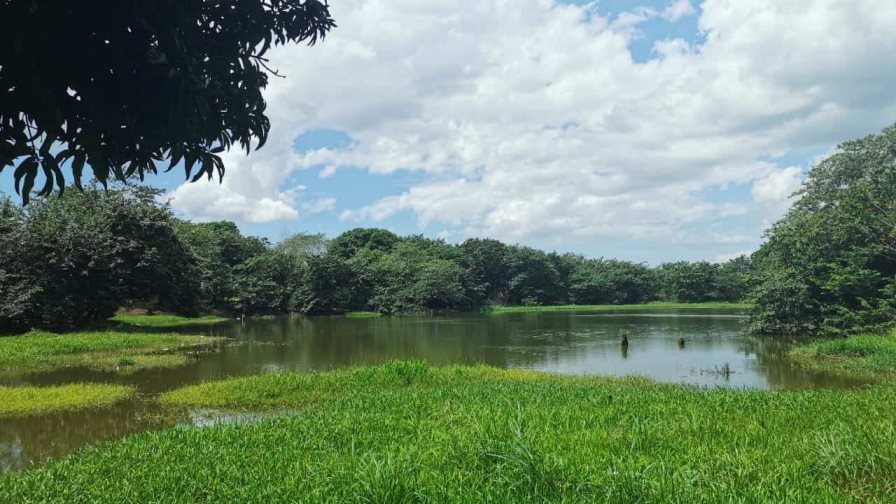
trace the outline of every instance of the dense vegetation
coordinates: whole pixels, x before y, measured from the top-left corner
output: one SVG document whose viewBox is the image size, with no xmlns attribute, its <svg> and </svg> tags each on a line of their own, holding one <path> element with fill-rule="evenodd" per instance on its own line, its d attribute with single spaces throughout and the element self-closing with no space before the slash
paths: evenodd
<svg viewBox="0 0 896 504">
<path fill-rule="evenodd" d="M 891 331 L 888 335 L 869 334 L 852 336 L 847 338 L 823 339 L 802 344 L 790 350 L 788 356 L 805 367 L 821 371 L 838 373 L 873 379 L 883 378 L 890 379 L 896 377 L 896 331 Z"/>
<path fill-rule="evenodd" d="M 749 280 L 750 261 L 744 257 L 722 264 L 678 262 L 652 268 L 644 264 L 553 253 L 487 239 L 472 239 L 457 245 L 418 236 L 401 237 L 382 229 L 354 229 L 328 241 L 323 235 L 296 234 L 273 246 L 264 239 L 243 236 L 233 222 L 188 223 L 177 219 L 152 188 L 130 187 L 106 191 L 92 189 L 36 201 L 23 210 L 10 201 L 0 203 L 0 330 L 12 331 L 42 328 L 55 330 L 79 328 L 110 318 L 119 307 L 139 307 L 187 315 L 211 312 L 241 316 L 285 313 L 324 314 L 369 311 L 388 314 L 481 308 L 490 305 L 634 304 L 660 300 L 684 302 L 739 301 Z"/>
<path fill-rule="evenodd" d="M 766 243 L 753 256 L 757 286 L 753 295 L 755 306 L 752 321 L 754 330 L 769 333 L 815 333 L 838 334 L 882 331 L 891 326 L 896 318 L 896 126 L 886 129 L 880 134 L 842 144 L 837 152 L 820 163 L 814 168 L 789 213 L 768 231 Z"/>
<path fill-rule="evenodd" d="M 0 500 L 12 502 L 140 502 L 170 500 L 205 502 L 591 502 L 689 503 L 744 502 L 891 502 L 896 483 L 895 387 L 891 384 L 853 391 L 802 391 L 786 393 L 718 389 L 708 390 L 629 379 L 565 377 L 478 367 L 429 368 L 421 363 L 405 363 L 320 374 L 270 374 L 192 387 L 166 395 L 166 401 L 187 405 L 226 405 L 234 407 L 303 407 L 299 415 L 252 423 L 173 429 L 130 437 L 120 442 L 91 449 L 38 469 L 0 481 Z"/>
</svg>

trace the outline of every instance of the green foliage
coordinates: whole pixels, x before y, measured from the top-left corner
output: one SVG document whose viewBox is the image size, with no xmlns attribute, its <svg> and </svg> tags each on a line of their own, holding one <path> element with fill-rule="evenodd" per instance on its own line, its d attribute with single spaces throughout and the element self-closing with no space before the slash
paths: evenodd
<svg viewBox="0 0 896 504">
<path fill-rule="evenodd" d="M 588 305 L 599 304 L 638 304 L 657 299 L 657 280 L 654 271 L 645 265 L 623 261 L 599 259 L 593 260 L 575 257 L 571 259 L 575 265 L 569 279 L 569 302 L 576 304 Z"/>
<path fill-rule="evenodd" d="M 312 256 L 307 259 L 307 265 L 301 272 L 300 280 L 290 300 L 290 306 L 293 312 L 312 314 L 331 313 L 340 313 L 355 309 L 358 305 L 352 302 L 354 295 L 357 279 L 350 265 L 333 253 L 328 253 L 322 256 Z"/>
<path fill-rule="evenodd" d="M 136 303 L 155 308 L 190 312 L 196 309 L 197 285 L 188 249 L 175 236 L 175 220 L 167 207 L 156 202 L 159 191 L 140 187 L 109 191 L 90 189 L 36 202 L 23 212 L 10 213 L 10 202 L 3 203 L 4 225 L 0 232 L 0 275 L 4 280 L 0 289 L 0 330 L 13 331 L 30 328 L 71 329 L 108 319 L 119 306 Z"/>
<path fill-rule="evenodd" d="M 768 333 L 791 333 L 798 332 L 840 334 L 881 331 L 891 326 L 896 318 L 896 166 L 896 126 L 885 129 L 881 134 L 841 144 L 839 151 L 816 165 L 790 211 L 768 231 L 766 244 L 754 255 L 756 288 L 752 326 L 756 331 Z"/>
<path fill-rule="evenodd" d="M 457 252 L 455 248 L 439 240 L 430 240 L 420 237 L 410 237 L 394 244 L 389 252 L 381 253 L 372 265 L 372 276 L 376 279 L 370 303 L 375 310 L 385 313 L 395 313 L 464 308 L 468 306 L 466 271 L 456 262 Z"/>
<path fill-rule="evenodd" d="M 23 417 L 65 411 L 104 407 L 134 396 L 136 392 L 135 388 L 130 386 L 106 384 L 71 384 L 62 386 L 40 387 L 27 386 L 19 387 L 10 387 L 0 386 L 0 418 Z"/>
<path fill-rule="evenodd" d="M 531 305 L 554 304 L 564 302 L 564 288 L 560 274 L 550 256 L 544 252 L 528 247 L 515 246 L 509 249 L 506 258 L 511 275 L 507 288 L 507 298 L 509 304 L 518 305 Z"/>
<path fill-rule="evenodd" d="M 329 245 L 330 252 L 339 257 L 344 259 L 348 259 L 357 255 L 363 250 L 368 250 L 378 252 L 389 252 L 395 244 L 399 242 L 400 238 L 392 232 L 383 229 L 367 228 L 357 228 L 343 233 L 331 241 Z"/>
<path fill-rule="evenodd" d="M 627 502 L 655 503 L 780 502 L 891 502 L 896 478 L 895 387 L 884 385 L 852 391 L 811 390 L 782 393 L 661 385 L 638 379 L 567 377 L 483 367 L 430 368 L 415 362 L 313 374 L 271 374 L 204 384 L 163 394 L 166 403 L 191 407 L 284 410 L 302 409 L 299 414 L 246 424 L 225 424 L 199 428 L 179 428 L 133 436 L 0 481 L 0 500 L 12 502 L 152 502 L 160 501 L 273 502 Z"/>
<path fill-rule="evenodd" d="M 274 252 L 265 252 L 249 259 L 234 269 L 235 279 L 235 295 L 233 299 L 233 309 L 243 314 L 260 315 L 285 313 L 289 310 L 290 298 L 290 289 L 295 283 L 299 274 L 297 260 L 292 256 Z"/>
<path fill-rule="evenodd" d="M 888 336 L 872 335 L 862 335 L 830 340 L 823 340 L 815 341 L 796 347 L 790 351 L 789 356 L 799 363 L 810 368 L 826 371 L 845 373 L 852 375 L 867 376 L 881 378 L 892 378 L 896 373 L 896 332 L 891 332 Z"/>
<path fill-rule="evenodd" d="M 493 305 L 552 306 L 570 304 L 638 304 L 664 299 L 683 301 L 715 300 L 740 301 L 751 266 L 746 258 L 723 265 L 682 263 L 657 269 L 642 264 L 551 253 L 491 240 L 475 239 L 456 245 L 419 236 L 400 237 L 382 229 L 352 229 L 329 241 L 321 235 L 298 233 L 273 246 L 263 239 L 243 235 L 233 222 L 190 223 L 176 219 L 167 205 L 157 202 L 161 192 L 143 187 L 101 191 L 93 189 L 38 202 L 23 210 L 5 200 L 0 205 L 0 330 L 21 332 L 30 328 L 75 329 L 105 321 L 120 307 L 139 308 L 191 317 L 201 312 L 240 316 L 287 314 L 339 314 L 355 311 L 373 311 L 385 314 L 473 309 Z M 700 288 L 711 294 L 692 294 Z"/>
<path fill-rule="evenodd" d="M 115 324 L 126 327 L 142 327 L 165 328 L 172 328 L 194 326 L 205 326 L 227 322 L 231 319 L 215 316 L 187 317 L 172 315 L 147 315 L 125 314 L 117 314 L 109 320 Z"/>
<path fill-rule="evenodd" d="M 329 246 L 329 242 L 324 234 L 294 233 L 276 244 L 275 251 L 292 257 L 301 264 L 304 265 L 309 257 L 316 257 L 321 256 L 327 252 Z"/>
<path fill-rule="evenodd" d="M 169 170 L 182 162 L 187 178 L 224 174 L 224 166 L 219 154 L 237 144 L 248 153 L 254 141 L 263 146 L 270 128 L 261 91 L 267 86 L 269 69 L 264 56 L 271 46 L 305 41 L 313 44 L 335 26 L 325 3 L 315 0 L 289 0 L 213 2 L 187 0 L 174 2 L 108 1 L 83 5 L 79 2 L 10 0 L 0 3 L 0 88 L 5 93 L 0 109 L 0 170 L 15 165 L 16 188 L 26 203 L 40 171 L 46 182 L 39 194 L 50 194 L 55 183 L 62 190 L 66 179 L 61 170 L 69 165 L 74 183 L 80 185 L 85 164 L 99 181 L 115 180 L 124 181 L 158 171 L 155 163 L 170 158 Z"/>
<path fill-rule="evenodd" d="M 468 271 L 473 287 L 474 298 L 484 301 L 489 304 L 503 305 L 508 303 L 508 287 L 513 273 L 507 260 L 509 247 L 498 240 L 488 239 L 470 239 L 460 245 L 463 266 Z"/>
</svg>

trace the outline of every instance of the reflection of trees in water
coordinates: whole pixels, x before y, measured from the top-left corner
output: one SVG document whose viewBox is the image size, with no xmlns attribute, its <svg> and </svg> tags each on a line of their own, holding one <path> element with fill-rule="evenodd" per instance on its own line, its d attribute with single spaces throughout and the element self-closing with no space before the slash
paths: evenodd
<svg viewBox="0 0 896 504">
<path fill-rule="evenodd" d="M 756 357 L 756 364 L 764 373 L 770 387 L 776 389 L 820 387 L 833 388 L 850 387 L 860 385 L 865 382 L 836 375 L 810 371 L 797 365 L 787 357 L 788 350 L 797 342 L 785 337 L 748 336 L 743 339 L 743 353 L 748 356 L 752 355 Z"/>
<path fill-rule="evenodd" d="M 218 360 L 232 360 L 235 367 L 271 365 L 297 369 L 327 369 L 341 366 L 377 363 L 395 359 L 420 358 L 436 364 L 459 363 L 484 363 L 501 367 L 515 366 L 534 367 L 602 353 L 619 355 L 619 334 L 624 331 L 630 333 L 634 344 L 643 340 L 669 339 L 671 348 L 680 336 L 700 340 L 702 345 L 730 346 L 730 342 L 718 341 L 720 335 L 726 338 L 740 333 L 738 320 L 703 317 L 641 317 L 632 315 L 604 316 L 591 314 L 523 313 L 494 315 L 456 315 L 444 317 L 386 317 L 369 319 L 331 318 L 292 318 L 247 321 L 245 326 L 232 326 L 230 335 L 241 341 L 251 341 L 250 345 L 228 349 Z"/>
</svg>

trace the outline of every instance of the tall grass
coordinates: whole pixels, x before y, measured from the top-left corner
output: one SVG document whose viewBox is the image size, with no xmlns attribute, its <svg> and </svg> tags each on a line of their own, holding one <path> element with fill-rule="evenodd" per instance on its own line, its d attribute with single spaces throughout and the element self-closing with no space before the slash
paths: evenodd
<svg viewBox="0 0 896 504">
<path fill-rule="evenodd" d="M 0 418 L 19 417 L 56 412 L 107 406 L 132 396 L 137 392 L 133 387 L 117 385 L 101 384 L 72 384 L 71 385 L 44 387 L 8 387 L 0 386 Z"/>
<path fill-rule="evenodd" d="M 152 328 L 171 328 L 197 326 L 204 326 L 224 323 L 230 321 L 228 318 L 215 316 L 191 317 L 187 317 L 172 315 L 116 314 L 109 320 L 115 324 L 123 326 L 143 327 Z"/>
<path fill-rule="evenodd" d="M 812 342 L 796 347 L 790 351 L 790 356 L 797 362 L 809 368 L 833 372 L 837 372 L 866 377 L 889 378 L 896 376 L 896 331 L 886 335 L 864 335 L 832 340 L 821 340 Z"/>
<path fill-rule="evenodd" d="M 700 503 L 733 502 L 891 502 L 896 488 L 896 386 L 889 384 L 853 391 L 805 391 L 777 393 L 661 385 L 641 379 L 566 377 L 480 367 L 431 368 L 417 361 L 311 375 L 275 374 L 193 386 L 163 396 L 166 404 L 244 408 L 301 408 L 293 416 L 250 424 L 171 429 L 88 450 L 48 466 L 0 481 L 0 501 L 17 502 L 578 502 Z"/>
<path fill-rule="evenodd" d="M 377 318 L 383 316 L 379 312 L 369 311 L 351 311 L 344 314 L 345 318 Z"/>
<path fill-rule="evenodd" d="M 32 332 L 25 335 L 0 338 L 0 371 L 8 372 L 67 366 L 81 366 L 100 370 L 178 365 L 188 360 L 180 350 L 221 343 L 224 339 L 199 336 L 187 336 L 175 334 L 120 333 L 114 332 L 89 332 L 58 334 L 42 332 Z"/>
</svg>

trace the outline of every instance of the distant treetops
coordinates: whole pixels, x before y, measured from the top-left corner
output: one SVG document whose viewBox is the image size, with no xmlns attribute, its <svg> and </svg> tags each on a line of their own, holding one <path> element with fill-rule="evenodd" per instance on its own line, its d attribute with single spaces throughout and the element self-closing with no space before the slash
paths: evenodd
<svg viewBox="0 0 896 504">
<path fill-rule="evenodd" d="M 212 312 L 240 315 L 293 313 L 326 314 L 366 311 L 393 314 L 476 309 L 489 305 L 625 304 L 664 300 L 688 302 L 741 300 L 749 281 L 750 259 L 742 258 L 723 264 L 677 262 L 653 268 L 643 264 L 545 252 L 488 239 L 472 239 L 458 245 L 419 236 L 400 237 L 383 229 L 352 229 L 330 240 L 319 234 L 295 234 L 274 245 L 263 239 L 243 236 L 232 222 L 189 223 L 175 218 L 168 206 L 158 202 L 159 191 L 142 186 L 102 190 L 93 188 L 35 201 L 23 209 L 11 201 L 0 202 L 0 330 L 9 332 L 33 328 L 72 329 L 107 320 L 119 307 L 141 307 L 189 315 Z"/>
</svg>

